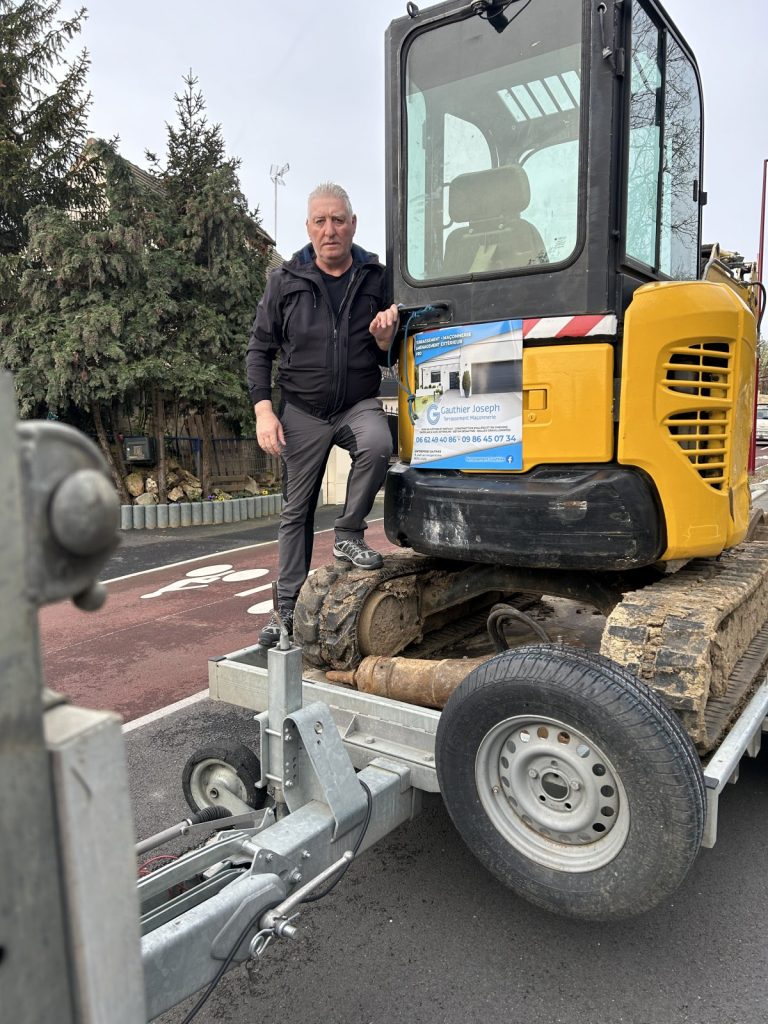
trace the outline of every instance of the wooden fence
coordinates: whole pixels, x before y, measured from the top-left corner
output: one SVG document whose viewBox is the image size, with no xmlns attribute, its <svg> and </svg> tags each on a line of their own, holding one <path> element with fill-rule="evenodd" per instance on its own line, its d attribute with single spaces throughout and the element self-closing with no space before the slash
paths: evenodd
<svg viewBox="0 0 768 1024">
<path fill-rule="evenodd" d="M 281 480 L 281 464 L 279 459 L 262 451 L 258 445 L 256 438 L 217 438 L 213 440 L 212 483 L 226 490 L 228 484 L 233 487 L 249 476 L 269 490 L 279 489 Z M 198 438 L 180 437 L 166 437 L 166 457 L 174 459 L 185 469 L 199 477 L 202 441 Z"/>
</svg>

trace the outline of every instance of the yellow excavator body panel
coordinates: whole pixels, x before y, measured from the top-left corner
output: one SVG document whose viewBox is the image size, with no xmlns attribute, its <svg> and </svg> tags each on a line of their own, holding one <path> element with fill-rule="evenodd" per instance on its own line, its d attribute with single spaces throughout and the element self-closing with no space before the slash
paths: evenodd
<svg viewBox="0 0 768 1024">
<path fill-rule="evenodd" d="M 521 469 L 506 472 L 521 473 L 541 464 L 607 462 L 613 457 L 613 347 L 606 343 L 574 343 L 524 348 L 522 378 L 523 463 Z M 405 349 L 406 355 L 400 359 L 401 381 L 406 386 L 402 374 L 407 374 L 407 390 L 401 388 L 399 400 L 399 457 L 407 463 L 412 459 L 413 431 L 406 391 L 413 393 L 415 382 L 413 339 L 409 338 Z"/>
<path fill-rule="evenodd" d="M 627 311 L 624 327 L 617 462 L 637 466 L 649 474 L 657 488 L 665 517 L 667 540 L 663 561 L 715 555 L 744 539 L 748 524 L 750 501 L 748 474 L 748 458 L 755 383 L 756 325 L 751 310 L 734 289 L 721 282 L 655 282 L 638 288 Z"/>
</svg>

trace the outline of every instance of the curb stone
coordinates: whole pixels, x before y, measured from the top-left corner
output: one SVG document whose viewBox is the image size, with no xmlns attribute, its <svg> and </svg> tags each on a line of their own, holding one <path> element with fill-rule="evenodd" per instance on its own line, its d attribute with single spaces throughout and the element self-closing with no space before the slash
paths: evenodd
<svg viewBox="0 0 768 1024">
<path fill-rule="evenodd" d="M 236 498 L 219 501 L 169 504 L 153 506 L 120 505 L 120 529 L 164 529 L 169 527 L 226 524 L 280 514 L 282 506 L 282 494 L 272 494 L 250 498 Z M 318 504 L 324 504 L 322 493 Z"/>
</svg>

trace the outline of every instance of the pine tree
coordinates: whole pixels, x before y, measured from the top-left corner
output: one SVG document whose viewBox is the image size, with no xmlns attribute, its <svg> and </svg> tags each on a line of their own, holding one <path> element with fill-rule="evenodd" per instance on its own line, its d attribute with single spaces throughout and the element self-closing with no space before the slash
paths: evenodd
<svg viewBox="0 0 768 1024">
<path fill-rule="evenodd" d="M 89 61 L 84 51 L 68 62 L 64 53 L 81 28 L 86 13 L 82 8 L 69 18 L 58 18 L 62 0 L 0 0 L 0 365 L 13 367 L 13 350 L 18 348 L 18 338 L 13 339 L 23 307 L 20 292 L 21 275 L 30 264 L 27 248 L 30 212 L 38 208 L 69 211 L 85 219 L 97 200 L 98 190 L 92 167 L 80 159 L 87 136 L 87 115 L 90 98 L 85 82 Z M 33 396 L 22 393 L 22 406 L 29 410 Z"/>
<path fill-rule="evenodd" d="M 85 156 L 102 182 L 101 214 L 85 221 L 53 208 L 39 207 L 28 216 L 29 238 L 13 326 L 6 340 L 6 358 L 14 370 L 23 414 L 39 403 L 57 411 L 73 406 L 88 413 L 121 495 L 128 502 L 122 483 L 124 467 L 119 453 L 109 443 L 107 433 L 113 402 L 127 398 L 133 401 L 143 386 L 152 386 L 164 369 L 158 354 L 162 349 L 168 287 L 151 288 L 146 253 L 155 241 L 153 235 L 159 220 L 158 197 L 140 189 L 127 163 L 119 157 L 109 143 L 90 143 Z"/>
<path fill-rule="evenodd" d="M 211 471 L 213 414 L 218 410 L 234 419 L 250 421 L 252 415 L 244 385 L 243 362 L 244 345 L 264 283 L 265 261 L 259 247 L 258 211 L 250 211 L 238 179 L 239 160 L 226 157 L 221 125 L 208 123 L 205 100 L 191 71 L 185 78 L 185 92 L 175 96 L 177 123 L 169 126 L 165 167 L 149 154 L 167 195 L 165 228 L 168 250 L 150 252 L 150 261 L 172 261 L 174 286 L 171 293 L 177 309 L 164 353 L 171 366 L 166 394 L 182 407 L 200 409 L 204 426 L 202 470 L 204 490 L 208 490 Z"/>
<path fill-rule="evenodd" d="M 87 12 L 82 8 L 69 18 L 58 19 L 62 0 L 0 0 L 0 204 L 0 257 L 21 253 L 29 237 L 25 219 L 30 210 L 42 205 L 53 208 L 86 211 L 95 197 L 95 182 L 90 168 L 79 160 L 87 137 L 87 115 L 90 97 L 85 85 L 89 62 L 85 50 L 68 63 L 63 53 L 80 30 Z"/>
</svg>

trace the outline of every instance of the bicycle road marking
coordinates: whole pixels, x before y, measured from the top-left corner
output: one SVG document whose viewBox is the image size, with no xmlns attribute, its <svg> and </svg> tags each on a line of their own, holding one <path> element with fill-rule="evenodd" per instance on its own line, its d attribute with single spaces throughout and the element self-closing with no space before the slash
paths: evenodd
<svg viewBox="0 0 768 1024">
<path fill-rule="evenodd" d="M 41 633 L 50 684 L 85 706 L 111 708 L 129 719 L 129 732 L 207 698 L 206 661 L 227 651 L 243 650 L 257 641 L 252 627 L 272 611 L 272 581 L 277 573 L 275 539 L 159 564 L 159 552 L 140 551 L 143 560 L 157 560 L 154 566 L 107 580 L 110 600 L 98 616 L 85 617 L 66 601 L 41 610 Z M 316 565 L 330 563 L 333 528 L 317 531 Z M 383 531 L 381 517 L 368 520 L 378 540 Z M 149 603 L 142 596 L 153 595 Z"/>
<path fill-rule="evenodd" d="M 172 568 L 240 552 L 277 543 L 275 539 L 270 540 L 226 550 L 166 564 L 152 568 L 101 581 L 105 585 Z M 334 527 L 323 530 L 315 531 L 315 536 L 333 532 Z M 369 525 L 381 522 L 383 517 L 366 520 Z"/>
<path fill-rule="evenodd" d="M 167 593 L 185 589 L 196 589 L 207 588 L 210 584 L 218 582 L 237 583 L 258 579 L 268 574 L 270 570 L 260 567 L 251 569 L 232 571 L 234 567 L 230 564 L 226 563 L 206 566 L 194 569 L 186 573 L 184 578 L 172 582 L 152 592 L 140 595 L 140 599 L 151 599 Z"/>
<path fill-rule="evenodd" d="M 145 575 L 160 572 L 169 569 L 215 558 L 274 544 L 276 540 L 271 540 L 213 553 L 162 565 L 102 581 L 105 584 L 115 583 Z"/>
</svg>

